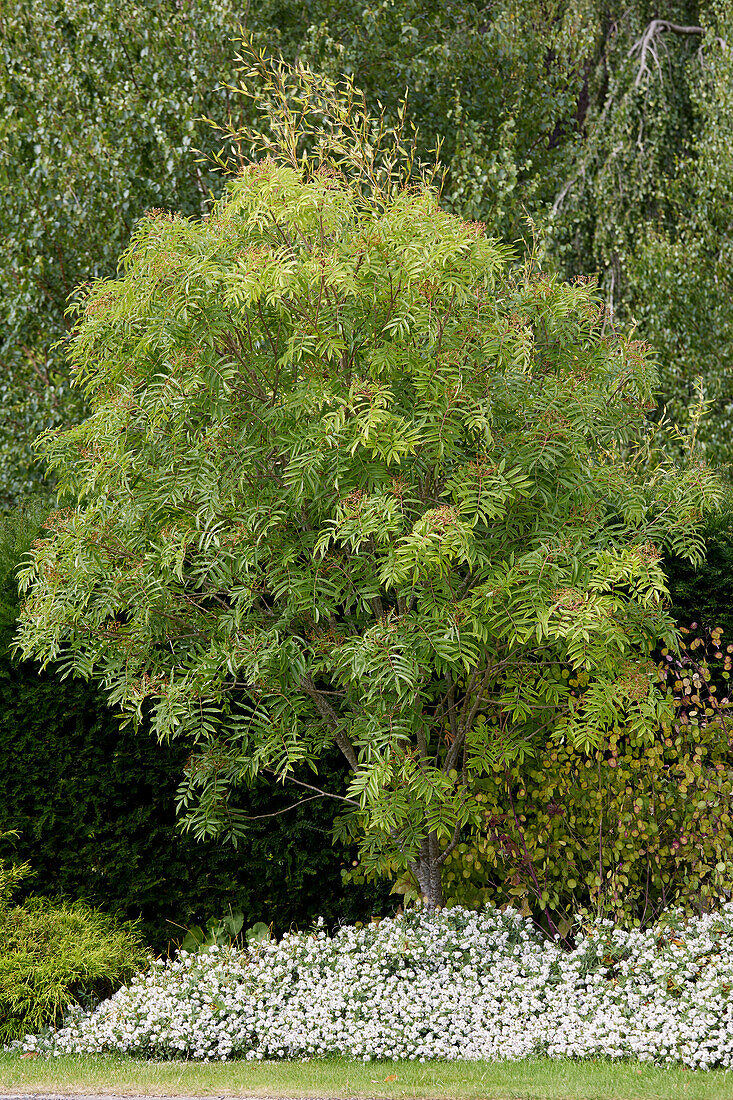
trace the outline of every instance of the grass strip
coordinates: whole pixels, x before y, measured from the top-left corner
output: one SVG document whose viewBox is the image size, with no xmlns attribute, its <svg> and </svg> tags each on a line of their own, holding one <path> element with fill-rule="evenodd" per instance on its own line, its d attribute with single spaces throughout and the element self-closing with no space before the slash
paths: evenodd
<svg viewBox="0 0 733 1100">
<path fill-rule="evenodd" d="M 223 1063 L 149 1062 L 118 1056 L 67 1056 L 24 1059 L 18 1054 L 0 1053 L 0 1094 L 34 1093 L 143 1095 L 151 1096 L 332 1098 L 386 1100 L 606 1100 L 733 1100 L 733 1070 L 686 1070 L 680 1067 L 659 1067 L 630 1062 L 530 1059 L 519 1062 L 438 1062 L 426 1063 L 400 1062 L 358 1063 L 335 1058 L 308 1062 Z"/>
</svg>

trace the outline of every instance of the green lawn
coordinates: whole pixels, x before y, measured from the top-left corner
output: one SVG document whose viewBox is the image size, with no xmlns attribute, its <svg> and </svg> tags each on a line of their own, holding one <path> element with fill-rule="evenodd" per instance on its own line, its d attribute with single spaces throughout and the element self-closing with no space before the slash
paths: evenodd
<svg viewBox="0 0 733 1100">
<path fill-rule="evenodd" d="M 434 1100 L 634 1100 L 733 1100 L 733 1071 L 693 1071 L 600 1061 L 569 1062 L 539 1059 L 513 1063 L 356 1063 L 335 1059 L 309 1062 L 231 1063 L 203 1065 L 199 1063 L 146 1062 L 115 1056 L 72 1056 L 25 1059 L 16 1054 L 0 1053 L 0 1092 L 103 1092 L 178 1096 L 321 1097 Z"/>
</svg>

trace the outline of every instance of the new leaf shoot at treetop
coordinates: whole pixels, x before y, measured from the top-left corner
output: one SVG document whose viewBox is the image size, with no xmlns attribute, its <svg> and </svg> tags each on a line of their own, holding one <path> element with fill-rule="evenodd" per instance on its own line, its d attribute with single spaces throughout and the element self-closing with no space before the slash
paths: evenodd
<svg viewBox="0 0 733 1100">
<path fill-rule="evenodd" d="M 655 685 L 653 647 L 676 644 L 659 561 L 662 548 L 699 557 L 698 519 L 719 493 L 704 465 L 650 464 L 644 445 L 655 377 L 646 346 L 614 333 L 591 282 L 566 284 L 532 269 L 510 270 L 507 249 L 442 209 L 427 183 L 380 189 L 350 182 L 347 171 L 281 156 L 244 166 L 206 220 L 153 212 L 139 224 L 117 278 L 87 288 L 70 348 L 76 384 L 85 390 L 92 412 L 83 424 L 42 436 L 41 449 L 68 506 L 51 516 L 21 578 L 27 594 L 17 644 L 22 653 L 104 683 L 112 703 L 165 738 L 188 738 L 193 747 L 179 802 L 196 834 L 224 833 L 236 839 L 247 827 L 230 796 L 237 785 L 264 771 L 320 789 L 305 771 L 335 742 L 352 769 L 339 828 L 360 840 L 363 867 L 400 866 L 413 871 L 428 905 L 441 904 L 440 868 L 463 827 L 480 817 L 470 782 L 502 760 L 520 762 L 559 727 L 574 746 L 596 746 L 622 727 L 653 740 L 670 707 Z"/>
</svg>

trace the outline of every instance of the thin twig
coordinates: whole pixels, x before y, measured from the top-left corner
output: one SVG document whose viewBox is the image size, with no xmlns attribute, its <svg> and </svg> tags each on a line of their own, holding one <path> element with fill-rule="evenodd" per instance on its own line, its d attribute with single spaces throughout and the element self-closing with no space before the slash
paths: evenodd
<svg viewBox="0 0 733 1100">
<path fill-rule="evenodd" d="M 322 790 L 314 785 L 297 779 L 291 775 L 286 775 L 284 778 L 300 787 L 316 792 L 318 797 L 326 797 L 346 803 L 355 806 L 360 805 L 357 801 L 349 797 Z M 265 767 L 262 770 L 266 773 L 279 778 L 283 778 L 280 774 L 273 769 Z"/>
</svg>

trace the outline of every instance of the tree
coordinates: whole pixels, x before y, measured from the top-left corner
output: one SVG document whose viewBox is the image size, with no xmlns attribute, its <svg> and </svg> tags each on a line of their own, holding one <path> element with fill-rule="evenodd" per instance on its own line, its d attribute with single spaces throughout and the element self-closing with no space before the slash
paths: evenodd
<svg viewBox="0 0 733 1100">
<path fill-rule="evenodd" d="M 81 298 L 69 358 L 92 411 L 83 424 L 42 437 L 41 449 L 69 505 L 50 517 L 21 580 L 27 592 L 17 644 L 22 653 L 104 683 L 112 703 L 165 738 L 188 736 L 196 743 L 178 799 L 195 834 L 241 836 L 247 825 L 232 799 L 233 788 L 264 772 L 341 802 L 341 832 L 358 837 L 367 870 L 390 863 L 411 869 L 429 906 L 441 904 L 441 869 L 465 825 L 480 814 L 470 783 L 498 758 L 522 762 L 552 727 L 580 747 L 600 744 L 619 723 L 651 738 L 667 712 L 648 656 L 659 641 L 676 644 L 659 560 L 664 546 L 693 558 L 699 554 L 698 517 L 719 494 L 713 478 L 699 462 L 679 471 L 662 458 L 650 465 L 643 443 L 655 374 L 646 346 L 614 333 L 590 280 L 567 285 L 528 266 L 509 274 L 506 249 L 441 208 L 423 173 L 415 174 L 410 142 L 371 121 L 353 84 L 341 89 L 253 53 L 254 70 L 268 78 L 254 102 L 268 117 L 269 135 L 246 135 L 273 155 L 243 167 L 205 220 L 154 212 L 138 225 L 117 279 L 97 282 Z M 335 744 L 351 766 L 348 790 L 326 792 L 304 775 Z M 567 685 L 566 669 L 584 674 L 582 691 Z"/>
</svg>

